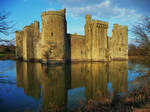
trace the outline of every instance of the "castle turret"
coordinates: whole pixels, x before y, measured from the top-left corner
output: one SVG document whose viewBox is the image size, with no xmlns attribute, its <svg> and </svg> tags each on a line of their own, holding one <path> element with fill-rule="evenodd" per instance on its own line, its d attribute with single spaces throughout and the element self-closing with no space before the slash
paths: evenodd
<svg viewBox="0 0 150 112">
<path fill-rule="evenodd" d="M 123 26 L 116 24 L 114 24 L 112 32 L 112 36 L 111 45 L 112 46 L 111 49 L 111 57 L 114 59 L 128 59 L 128 26 Z"/>
<path fill-rule="evenodd" d="M 107 60 L 106 54 L 107 50 L 107 33 L 108 23 L 103 21 L 97 20 L 91 20 L 91 16 L 90 15 L 86 15 L 85 20 L 86 18 L 86 23 L 84 28 L 85 28 L 86 45 L 86 54 L 85 52 L 87 60 L 96 61 L 103 61 Z"/>
<path fill-rule="evenodd" d="M 22 35 L 23 41 L 23 60 L 28 60 L 29 55 L 29 51 L 27 51 L 28 47 L 28 45 L 29 47 L 31 42 L 28 41 L 28 38 L 30 34 L 30 27 L 29 26 L 25 26 L 23 29 L 23 37 Z M 32 38 L 32 37 L 31 36 L 31 38 Z M 27 43 L 28 42 L 30 43 Z"/>
<path fill-rule="evenodd" d="M 22 31 L 17 31 L 15 32 L 16 34 L 16 58 L 18 59 L 22 59 L 23 57 L 23 51 L 22 53 L 23 49 L 23 39 L 21 33 L 22 35 Z"/>
<path fill-rule="evenodd" d="M 87 14 L 85 17 L 86 21 L 86 24 L 90 22 L 91 20 L 91 15 Z"/>
<path fill-rule="evenodd" d="M 66 27 L 66 23 L 65 12 L 65 8 L 64 10 L 54 11 L 43 12 L 41 16 L 42 28 L 41 32 L 42 42 L 44 46 L 43 58 L 47 59 L 51 61 L 64 61 L 65 57 L 65 43 Z"/>
<path fill-rule="evenodd" d="M 35 59 L 40 60 L 41 58 L 41 49 L 42 51 L 41 47 L 41 43 L 40 45 L 41 39 L 40 30 L 40 26 L 38 21 L 34 21 L 33 26 L 31 26 L 32 28 L 33 37 L 32 42 L 32 58 L 30 59 Z"/>
</svg>

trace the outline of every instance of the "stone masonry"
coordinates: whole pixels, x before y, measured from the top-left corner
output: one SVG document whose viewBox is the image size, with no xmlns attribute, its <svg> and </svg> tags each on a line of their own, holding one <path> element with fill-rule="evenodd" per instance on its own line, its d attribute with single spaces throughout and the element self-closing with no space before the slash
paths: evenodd
<svg viewBox="0 0 150 112">
<path fill-rule="evenodd" d="M 29 26 L 25 26 L 22 31 L 16 31 L 16 55 L 18 59 L 22 59 L 27 61 L 34 60 L 38 60 L 47 63 L 58 63 L 56 62 L 62 63 L 74 61 L 103 61 L 120 60 L 124 60 L 128 59 L 128 26 L 119 26 L 118 24 L 114 24 L 113 30 L 112 33 L 112 37 L 108 37 L 107 35 L 108 23 L 103 21 L 97 20 L 93 20 L 91 16 L 92 15 L 87 14 L 85 18 L 84 35 L 70 34 L 67 33 L 66 8 L 58 11 L 53 11 L 43 12 L 41 15 L 41 33 L 40 30 L 39 22 L 36 21 Z"/>
</svg>

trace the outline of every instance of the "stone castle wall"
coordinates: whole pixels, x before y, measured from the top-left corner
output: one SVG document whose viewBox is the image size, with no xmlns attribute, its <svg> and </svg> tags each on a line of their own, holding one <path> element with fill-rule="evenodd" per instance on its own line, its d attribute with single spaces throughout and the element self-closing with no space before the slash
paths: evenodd
<svg viewBox="0 0 150 112">
<path fill-rule="evenodd" d="M 74 61 L 81 61 L 85 60 L 85 36 L 73 34 L 71 36 L 71 60 Z"/>
<path fill-rule="evenodd" d="M 116 24 L 114 26 L 112 33 L 112 37 L 108 37 L 107 35 L 108 23 L 103 21 L 97 20 L 93 20 L 90 15 L 86 15 L 85 19 L 86 23 L 84 27 L 84 29 L 85 35 L 69 34 L 67 32 L 66 9 L 62 9 L 64 10 L 43 12 L 41 15 L 41 34 L 40 31 L 39 22 L 35 21 L 34 23 L 29 26 L 25 26 L 22 31 L 16 31 L 16 54 L 17 58 L 21 58 L 24 60 L 40 60 L 44 62 L 61 62 L 61 63 L 73 61 L 109 61 L 115 59 L 128 59 L 128 27 L 126 26 L 120 26 Z"/>
<path fill-rule="evenodd" d="M 111 38 L 109 43 L 111 47 L 110 48 L 111 54 L 111 58 L 115 60 L 118 59 L 116 60 L 121 59 L 128 59 L 128 26 L 119 26 L 118 24 L 114 24 L 113 30 L 112 33 L 112 38 Z"/>
<path fill-rule="evenodd" d="M 16 34 L 16 42 L 17 50 L 16 48 L 17 53 L 17 57 L 19 58 L 23 58 L 25 60 L 40 59 L 41 59 L 40 54 L 39 56 L 40 52 L 39 54 L 40 50 L 38 48 L 40 37 L 40 33 L 39 22 L 36 21 L 29 26 L 25 26 L 22 31 L 17 31 Z"/>
<path fill-rule="evenodd" d="M 23 58 L 23 38 L 22 38 L 23 36 L 23 32 L 21 31 L 16 31 L 16 57 L 19 59 Z"/>
<path fill-rule="evenodd" d="M 108 23 L 106 22 L 101 21 L 97 20 L 91 20 L 91 16 L 89 15 L 87 15 L 86 18 L 85 30 L 86 44 L 86 58 L 87 60 L 96 61 L 104 61 L 108 60 L 106 59 L 107 45 L 108 47 L 107 42 L 107 33 Z"/>
<path fill-rule="evenodd" d="M 66 30 L 65 9 L 63 10 L 57 11 L 53 11 L 43 12 L 41 16 L 41 21 L 42 25 L 41 32 L 42 41 L 44 49 L 45 53 L 44 51 L 42 58 L 45 58 L 51 61 L 64 61 L 65 57 L 65 40 Z"/>
</svg>

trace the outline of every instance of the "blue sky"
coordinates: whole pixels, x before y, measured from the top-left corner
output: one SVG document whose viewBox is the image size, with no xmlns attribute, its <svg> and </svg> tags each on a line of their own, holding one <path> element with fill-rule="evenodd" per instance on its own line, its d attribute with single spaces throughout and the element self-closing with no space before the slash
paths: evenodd
<svg viewBox="0 0 150 112">
<path fill-rule="evenodd" d="M 145 14 L 150 14 L 150 10 L 149 5 L 150 7 L 150 1 L 148 0 L 0 0 L 0 10 L 4 10 L 10 12 L 11 14 L 9 18 L 9 19 L 14 21 L 16 24 L 15 29 L 17 30 L 21 30 L 25 25 L 29 25 L 30 24 L 35 20 L 41 21 L 41 14 L 43 11 L 52 10 L 57 10 L 65 8 L 67 9 L 67 17 L 66 15 L 67 21 L 68 33 L 73 33 L 84 34 L 85 15 L 87 14 L 91 14 L 93 19 L 97 19 L 109 22 L 109 24 L 108 35 L 111 36 L 112 28 L 113 24 L 118 23 L 116 24 L 124 25 L 128 25 L 130 31 L 131 25 L 132 25 L 139 21 Z M 10 39 L 15 37 L 15 34 L 10 34 L 12 35 L 7 36 L 0 34 L 1 39 L 2 38 L 6 38 Z M 129 43 L 132 42 L 131 34 L 129 32 Z"/>
</svg>

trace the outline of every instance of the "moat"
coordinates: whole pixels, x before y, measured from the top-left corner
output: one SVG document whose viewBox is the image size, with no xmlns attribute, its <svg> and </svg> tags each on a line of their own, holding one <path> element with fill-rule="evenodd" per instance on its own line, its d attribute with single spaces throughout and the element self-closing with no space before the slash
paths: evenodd
<svg viewBox="0 0 150 112">
<path fill-rule="evenodd" d="M 70 64 L 52 65 L 46 66 L 39 63 L 30 63 L 18 61 L 6 60 L 5 61 L 1 60 L 0 63 L 0 111 L 3 112 L 23 111 L 28 109 L 31 110 L 45 110 L 51 105 L 49 104 L 54 104 L 60 107 L 66 108 L 68 110 L 78 108 L 81 104 L 85 105 L 89 99 L 96 99 L 98 92 L 101 92 L 103 97 L 107 96 L 118 95 L 122 97 L 127 94 L 135 88 L 140 86 L 147 81 L 148 77 L 147 72 L 149 71 L 149 67 L 147 67 L 143 64 L 129 60 L 130 61 L 115 61 L 109 62 L 79 63 Z M 146 79 L 142 77 L 145 75 Z"/>
</svg>

